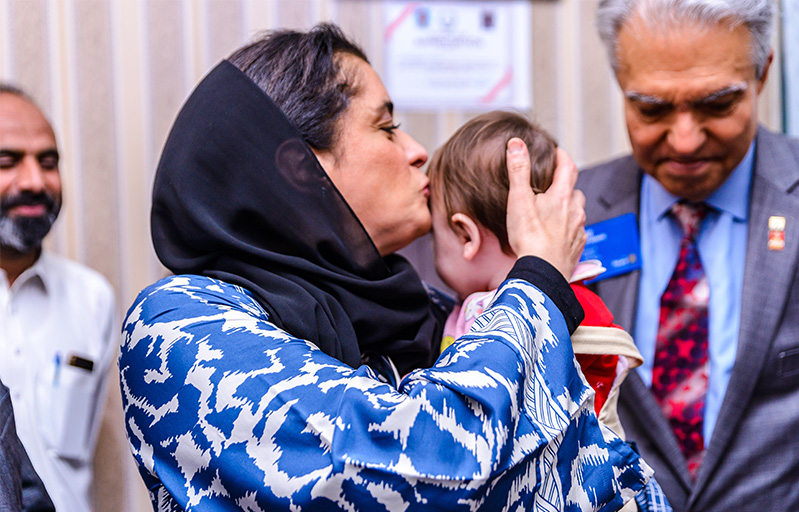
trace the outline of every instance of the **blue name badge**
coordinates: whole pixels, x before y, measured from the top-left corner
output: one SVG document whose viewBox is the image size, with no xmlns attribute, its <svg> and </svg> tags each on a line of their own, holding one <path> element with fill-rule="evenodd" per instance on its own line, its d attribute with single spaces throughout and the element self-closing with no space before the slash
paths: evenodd
<svg viewBox="0 0 799 512">
<path fill-rule="evenodd" d="M 600 261 L 607 270 L 589 282 L 595 282 L 633 271 L 641 268 L 641 258 L 637 219 L 635 214 L 629 213 L 586 226 L 587 241 L 583 252 L 579 261 L 596 259 Z"/>
</svg>

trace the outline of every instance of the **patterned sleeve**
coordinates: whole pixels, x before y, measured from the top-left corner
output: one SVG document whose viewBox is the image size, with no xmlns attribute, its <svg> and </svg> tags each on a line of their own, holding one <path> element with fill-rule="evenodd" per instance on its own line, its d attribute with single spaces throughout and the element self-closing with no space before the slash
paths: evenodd
<svg viewBox="0 0 799 512">
<path fill-rule="evenodd" d="M 644 486 L 652 471 L 610 431 L 599 426 L 588 401 L 589 390 L 578 373 L 563 316 L 548 297 L 526 281 L 515 279 L 504 282 L 492 307 L 476 321 L 477 327 L 432 367 L 406 375 L 397 390 L 378 380 L 368 367 L 352 369 L 272 325 L 256 302 L 241 288 L 194 275 L 167 278 L 142 292 L 127 314 L 120 356 L 120 374 L 129 443 L 157 510 L 397 510 L 616 510 Z"/>
</svg>

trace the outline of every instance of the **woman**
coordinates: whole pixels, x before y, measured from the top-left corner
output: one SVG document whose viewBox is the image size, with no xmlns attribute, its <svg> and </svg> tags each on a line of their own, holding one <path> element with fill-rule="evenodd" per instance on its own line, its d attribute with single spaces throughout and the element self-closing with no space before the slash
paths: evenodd
<svg viewBox="0 0 799 512">
<path fill-rule="evenodd" d="M 526 149 L 508 155 L 520 168 L 511 173 L 511 243 L 518 254 L 545 256 L 555 267 L 536 257 L 521 258 L 478 327 L 434 361 L 442 314 L 408 263 L 393 253 L 430 229 L 426 178 L 418 169 L 428 158 L 421 146 L 394 125 L 390 97 L 364 55 L 333 26 L 322 25 L 307 33 L 279 31 L 234 53 L 201 82 L 179 114 L 163 152 L 154 186 L 152 229 L 158 258 L 176 274 L 143 290 L 130 309 L 123 330 L 120 369 L 127 428 L 132 450 L 157 510 L 475 510 L 528 509 L 536 505 L 572 510 L 616 510 L 645 484 L 652 471 L 610 431 L 600 429 L 590 410 L 587 387 L 577 372 L 568 336 L 583 315 L 561 274 L 569 274 L 583 245 L 581 199 L 572 191 L 576 169 L 563 165 L 552 192 L 532 198 Z"/>
</svg>

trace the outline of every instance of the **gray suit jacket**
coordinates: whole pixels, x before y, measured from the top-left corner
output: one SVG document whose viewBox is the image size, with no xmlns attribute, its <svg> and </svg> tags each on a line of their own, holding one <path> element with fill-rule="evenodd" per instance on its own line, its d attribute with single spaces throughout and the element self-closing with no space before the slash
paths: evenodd
<svg viewBox="0 0 799 512">
<path fill-rule="evenodd" d="M 741 320 L 736 360 L 715 428 L 695 483 L 691 482 L 684 459 L 665 419 L 649 390 L 634 370 L 621 388 L 619 411 L 628 440 L 636 441 L 643 457 L 655 470 L 655 475 L 676 511 L 799 511 L 799 142 L 767 131 L 761 127 L 758 131 L 749 212 L 749 227 L 745 263 Z M 586 195 L 587 224 L 630 212 L 638 213 L 642 172 L 632 157 L 625 157 L 579 173 L 578 186 Z M 639 275 L 637 271 L 596 283 L 595 290 L 605 301 L 620 325 L 632 333 Z M 768 218 L 773 215 L 786 217 L 785 250 L 772 252 L 768 248 Z"/>
<path fill-rule="evenodd" d="M 33 468 L 25 450 L 17 436 L 11 399 L 8 388 L 0 380 L 0 512 L 11 511 L 55 511 L 54 507 L 44 486 Z"/>
</svg>

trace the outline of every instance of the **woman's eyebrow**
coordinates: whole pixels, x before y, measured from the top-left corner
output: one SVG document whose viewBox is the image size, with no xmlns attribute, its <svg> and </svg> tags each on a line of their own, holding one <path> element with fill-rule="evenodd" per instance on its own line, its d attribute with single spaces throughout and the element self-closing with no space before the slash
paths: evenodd
<svg viewBox="0 0 799 512">
<path fill-rule="evenodd" d="M 389 117 L 393 118 L 393 114 L 394 106 L 391 101 L 386 101 L 378 106 L 375 110 L 375 115 L 378 120 L 382 119 L 387 113 Z"/>
</svg>

